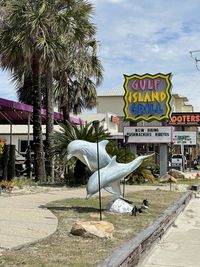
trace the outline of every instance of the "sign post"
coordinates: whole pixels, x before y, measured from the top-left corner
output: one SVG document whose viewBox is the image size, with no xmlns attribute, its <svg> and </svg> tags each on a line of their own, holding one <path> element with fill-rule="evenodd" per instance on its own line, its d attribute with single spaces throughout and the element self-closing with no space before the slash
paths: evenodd
<svg viewBox="0 0 200 267">
<path fill-rule="evenodd" d="M 162 123 L 170 119 L 171 111 L 170 100 L 171 102 L 171 73 L 167 74 L 163 74 L 159 73 L 152 75 L 147 73 L 143 75 L 134 74 L 130 76 L 124 75 L 125 78 L 124 87 L 125 92 L 124 97 L 125 106 L 124 107 L 125 121 L 137 122 L 142 121 L 150 122 L 154 120 L 158 121 Z M 129 136 L 129 142 L 133 145 L 139 143 L 147 144 L 156 143 L 160 144 L 160 175 L 164 175 L 167 171 L 168 165 L 168 144 L 172 142 L 172 130 L 166 126 L 157 127 L 153 127 L 124 127 L 124 134 Z"/>
</svg>

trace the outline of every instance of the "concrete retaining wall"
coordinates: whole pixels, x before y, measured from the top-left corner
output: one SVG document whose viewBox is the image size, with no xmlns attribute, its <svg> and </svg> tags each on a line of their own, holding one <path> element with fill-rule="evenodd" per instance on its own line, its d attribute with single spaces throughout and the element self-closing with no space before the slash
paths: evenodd
<svg viewBox="0 0 200 267">
<path fill-rule="evenodd" d="M 133 267 L 138 265 L 140 261 L 142 261 L 152 247 L 155 243 L 157 241 L 164 235 L 169 227 L 173 224 L 177 217 L 185 208 L 191 199 L 194 195 L 192 191 L 188 191 L 181 196 L 177 201 L 164 211 L 164 212 L 154 223 L 149 226 L 135 237 L 120 247 L 110 256 L 102 263 L 97 266 L 98 267 Z"/>
</svg>

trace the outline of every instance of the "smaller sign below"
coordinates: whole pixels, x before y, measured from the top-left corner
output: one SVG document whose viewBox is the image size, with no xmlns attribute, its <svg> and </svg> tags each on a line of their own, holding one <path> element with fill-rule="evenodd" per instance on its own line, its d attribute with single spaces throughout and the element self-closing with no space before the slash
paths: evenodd
<svg viewBox="0 0 200 267">
<path fill-rule="evenodd" d="M 173 134 L 172 142 L 176 145 L 196 145 L 197 143 L 197 136 L 196 132 L 182 131 L 174 131 Z"/>
<path fill-rule="evenodd" d="M 168 126 L 150 127 L 149 126 L 145 127 L 136 127 L 126 126 L 128 127 L 124 127 L 124 135 L 128 135 L 128 139 L 127 143 L 171 143 L 172 141 L 172 127 Z"/>
</svg>

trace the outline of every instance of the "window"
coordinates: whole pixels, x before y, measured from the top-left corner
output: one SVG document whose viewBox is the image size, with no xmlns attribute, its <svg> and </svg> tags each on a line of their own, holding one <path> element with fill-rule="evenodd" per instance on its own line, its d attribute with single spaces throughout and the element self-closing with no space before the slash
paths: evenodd
<svg viewBox="0 0 200 267">
<path fill-rule="evenodd" d="M 21 154 L 25 154 L 26 150 L 28 146 L 28 140 L 19 140 L 19 151 Z M 33 151 L 33 140 L 30 140 L 31 151 Z"/>
</svg>

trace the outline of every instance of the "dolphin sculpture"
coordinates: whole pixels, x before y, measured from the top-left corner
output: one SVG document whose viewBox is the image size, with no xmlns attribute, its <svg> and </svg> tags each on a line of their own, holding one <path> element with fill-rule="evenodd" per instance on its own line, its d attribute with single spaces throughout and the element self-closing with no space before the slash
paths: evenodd
<svg viewBox="0 0 200 267">
<path fill-rule="evenodd" d="M 82 162 L 89 167 L 89 169 L 93 172 L 97 170 L 98 169 L 97 162 L 97 144 L 82 140 L 75 140 L 71 142 L 70 142 L 67 148 L 68 153 L 67 157 L 68 161 L 71 157 L 75 156 L 76 157 Z M 99 168 L 102 168 L 108 165 L 111 161 L 111 157 L 107 153 L 105 148 L 109 141 L 108 140 L 104 140 L 99 142 Z"/>
<path fill-rule="evenodd" d="M 140 156 L 135 159 L 131 162 L 126 164 L 124 163 L 117 163 L 116 160 L 116 156 L 114 156 L 109 164 L 105 167 L 101 169 L 100 170 L 100 188 L 103 188 L 110 193 L 114 194 L 118 198 L 123 198 L 121 194 L 120 181 L 123 177 L 124 178 L 139 167 L 142 164 L 143 160 L 144 160 L 154 155 L 155 154 L 151 154 L 151 155 L 144 156 Z M 87 190 L 87 198 L 91 197 L 91 196 L 99 191 L 98 172 L 99 171 L 95 171 L 90 177 L 88 181 L 86 190 Z"/>
</svg>

